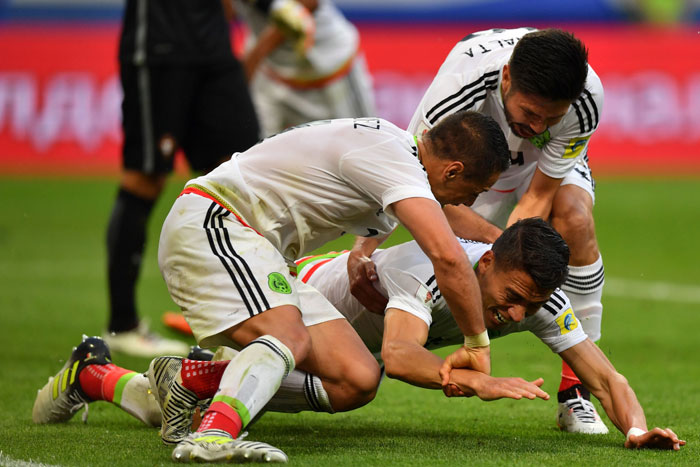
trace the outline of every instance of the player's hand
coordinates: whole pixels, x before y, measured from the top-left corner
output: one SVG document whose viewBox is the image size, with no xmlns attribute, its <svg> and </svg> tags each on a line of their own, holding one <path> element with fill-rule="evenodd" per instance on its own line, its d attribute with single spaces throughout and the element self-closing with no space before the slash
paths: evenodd
<svg viewBox="0 0 700 467">
<path fill-rule="evenodd" d="M 453 368 L 461 368 L 472 369 L 486 374 L 490 374 L 490 346 L 478 347 L 470 347 L 462 346 L 446 358 L 439 372 L 443 388 L 450 383 L 450 374 Z"/>
<path fill-rule="evenodd" d="M 669 450 L 680 450 L 680 447 L 685 445 L 687 441 L 680 440 L 676 434 L 669 428 L 663 429 L 657 427 L 640 435 L 630 435 L 628 439 L 625 442 L 624 447 L 630 449 L 640 449 L 645 448 Z"/>
<path fill-rule="evenodd" d="M 378 277 L 375 263 L 368 257 L 357 251 L 353 250 L 348 255 L 347 265 L 350 290 L 353 296 L 369 311 L 378 314 L 383 315 L 388 301 L 374 286 L 374 282 L 378 281 Z"/>
<path fill-rule="evenodd" d="M 315 33 L 315 21 L 312 14 L 306 7 L 296 0 L 274 0 L 270 7 L 270 18 L 290 39 L 294 41 L 294 48 L 301 56 L 305 56 L 307 51 L 313 46 Z"/>
<path fill-rule="evenodd" d="M 544 380 L 540 378 L 530 382 L 518 377 L 491 377 L 487 375 L 480 375 L 473 389 L 477 396 L 484 401 L 490 401 L 505 398 L 509 398 L 519 400 L 523 398 L 531 400 L 538 398 L 545 400 L 549 400 L 549 395 L 541 389 Z"/>
</svg>

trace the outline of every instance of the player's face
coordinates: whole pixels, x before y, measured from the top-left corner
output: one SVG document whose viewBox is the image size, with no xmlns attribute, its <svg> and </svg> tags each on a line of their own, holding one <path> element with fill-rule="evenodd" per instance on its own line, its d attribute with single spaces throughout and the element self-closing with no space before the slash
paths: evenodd
<svg viewBox="0 0 700 467">
<path fill-rule="evenodd" d="M 474 202 L 479 194 L 483 192 L 488 191 L 498 178 L 498 173 L 491 176 L 486 182 L 477 182 L 469 178 L 465 178 L 460 174 L 451 179 L 447 178 L 443 179 L 442 182 L 436 185 L 431 183 L 433 193 L 440 204 L 444 206 L 449 204 L 454 205 L 462 205 L 471 206 Z"/>
<path fill-rule="evenodd" d="M 505 115 L 509 126 L 514 134 L 522 138 L 527 139 L 542 133 L 550 127 L 559 123 L 568 111 L 570 104 L 568 101 L 553 101 L 537 96 L 514 91 L 512 86 L 509 91 L 504 94 L 503 98 Z"/>
<path fill-rule="evenodd" d="M 518 270 L 504 271 L 494 265 L 479 275 L 479 281 L 481 289 L 485 326 L 490 329 L 496 329 L 512 322 L 519 322 L 526 317 L 534 314 L 548 301 L 552 291 L 540 291 L 532 279 L 526 272 Z"/>
</svg>

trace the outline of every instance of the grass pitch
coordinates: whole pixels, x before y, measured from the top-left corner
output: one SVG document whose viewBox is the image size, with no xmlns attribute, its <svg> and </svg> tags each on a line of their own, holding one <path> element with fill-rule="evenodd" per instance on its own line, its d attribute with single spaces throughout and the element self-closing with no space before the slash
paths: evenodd
<svg viewBox="0 0 700 467">
<path fill-rule="evenodd" d="M 555 426 L 555 401 L 498 401 L 487 403 L 474 399 L 446 399 L 441 392 L 414 388 L 395 380 L 384 380 L 376 400 L 364 408 L 345 414 L 268 414 L 251 429 L 250 438 L 266 441 L 286 451 L 293 465 L 697 465 L 700 452 L 700 369 L 696 358 L 698 314 L 700 310 L 700 256 L 698 246 L 700 180 L 604 179 L 599 180 L 596 211 L 597 230 L 608 276 L 601 347 L 630 382 L 645 409 L 649 426 L 671 427 L 689 444 L 679 452 L 629 451 L 622 449 L 623 437 L 603 415 L 612 432 L 606 436 L 564 435 Z M 0 323 L 4 336 L 0 366 L 0 465 L 130 466 L 170 464 L 171 449 L 162 445 L 155 429 L 145 427 L 115 407 L 102 401 L 91 405 L 87 424 L 82 423 L 79 414 L 66 424 L 39 427 L 31 423 L 31 410 L 36 391 L 59 369 L 82 334 L 100 335 L 106 323 L 105 230 L 117 185 L 113 179 L 88 180 L 20 179 L 0 180 Z M 559 380 L 560 360 L 532 336 L 523 334 L 495 340 L 492 345 L 493 373 L 498 376 L 545 377 L 545 389 L 555 398 Z M 160 333 L 176 336 L 158 322 L 163 311 L 174 308 L 155 264 L 159 226 L 184 180 L 172 179 L 153 216 L 138 295 L 141 312 Z M 141 371 L 147 369 L 148 360 L 113 354 L 117 365 Z M 350 239 L 342 239 L 324 249 L 346 248 Z"/>
</svg>

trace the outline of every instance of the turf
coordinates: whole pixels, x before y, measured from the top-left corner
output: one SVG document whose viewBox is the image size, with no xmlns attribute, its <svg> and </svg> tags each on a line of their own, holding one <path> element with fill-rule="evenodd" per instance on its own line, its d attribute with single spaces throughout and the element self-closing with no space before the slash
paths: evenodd
<svg viewBox="0 0 700 467">
<path fill-rule="evenodd" d="M 681 452 L 626 451 L 622 447 L 623 435 L 612 428 L 610 435 L 596 436 L 561 434 L 556 427 L 554 401 L 499 401 L 487 403 L 472 399 L 445 399 L 440 392 L 421 390 L 393 380 L 385 380 L 374 403 L 348 414 L 268 414 L 251 429 L 250 438 L 263 440 L 286 450 L 292 465 L 559 465 L 697 465 L 700 424 L 700 371 L 696 355 L 699 302 L 675 301 L 672 295 L 663 301 L 606 295 L 602 348 L 636 390 L 651 426 L 670 426 L 689 443 Z M 59 465 L 120 466 L 170 464 L 170 448 L 161 445 L 156 429 L 146 428 L 107 402 L 92 404 L 87 425 L 77 416 L 65 425 L 36 426 L 31 423 L 31 409 L 36 392 L 61 366 L 82 334 L 99 335 L 106 324 L 105 230 L 116 187 L 114 179 L 79 179 L 75 180 L 3 178 L 0 182 L 0 319 L 4 338 L 0 365 L 0 465 L 20 465 L 24 462 Z M 700 286 L 700 258 L 698 247 L 700 181 L 696 179 L 602 179 L 598 183 L 597 229 L 608 277 Z M 559 359 L 530 335 L 517 335 L 494 341 L 492 348 L 494 374 L 545 378 L 545 389 L 554 396 L 558 385 Z M 148 317 L 158 331 L 176 337 L 159 323 L 160 313 L 173 307 L 155 263 L 158 227 L 184 180 L 172 180 L 153 217 L 138 296 L 142 316 Z M 144 371 L 149 360 L 114 355 L 117 365 Z M 326 249 L 344 248 L 350 239 L 342 239 Z"/>
</svg>

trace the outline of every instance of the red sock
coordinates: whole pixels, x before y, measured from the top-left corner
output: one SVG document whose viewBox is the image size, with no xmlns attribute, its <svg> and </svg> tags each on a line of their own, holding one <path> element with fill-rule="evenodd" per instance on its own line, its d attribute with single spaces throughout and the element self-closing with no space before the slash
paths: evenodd
<svg viewBox="0 0 700 467">
<path fill-rule="evenodd" d="M 570 388 L 575 385 L 582 385 L 581 381 L 577 377 L 574 372 L 565 361 L 562 361 L 562 377 L 559 389 L 559 392 L 564 391 Z"/>
<path fill-rule="evenodd" d="M 196 394 L 200 400 L 213 397 L 218 389 L 224 371 L 228 365 L 230 361 L 204 361 L 183 359 L 181 373 L 182 381 L 183 386 Z"/>
<path fill-rule="evenodd" d="M 240 417 L 236 411 L 229 405 L 222 401 L 218 401 L 212 403 L 206 413 L 197 431 L 198 432 L 210 429 L 215 429 L 222 430 L 230 434 L 233 438 L 237 437 L 242 427 L 242 422 Z"/>
<path fill-rule="evenodd" d="M 94 401 L 101 400 L 112 402 L 116 386 L 121 377 L 127 374 L 134 373 L 133 371 L 122 368 L 110 363 L 111 364 L 97 364 L 89 365 L 82 370 L 79 375 L 80 386 L 87 396 Z"/>
</svg>

